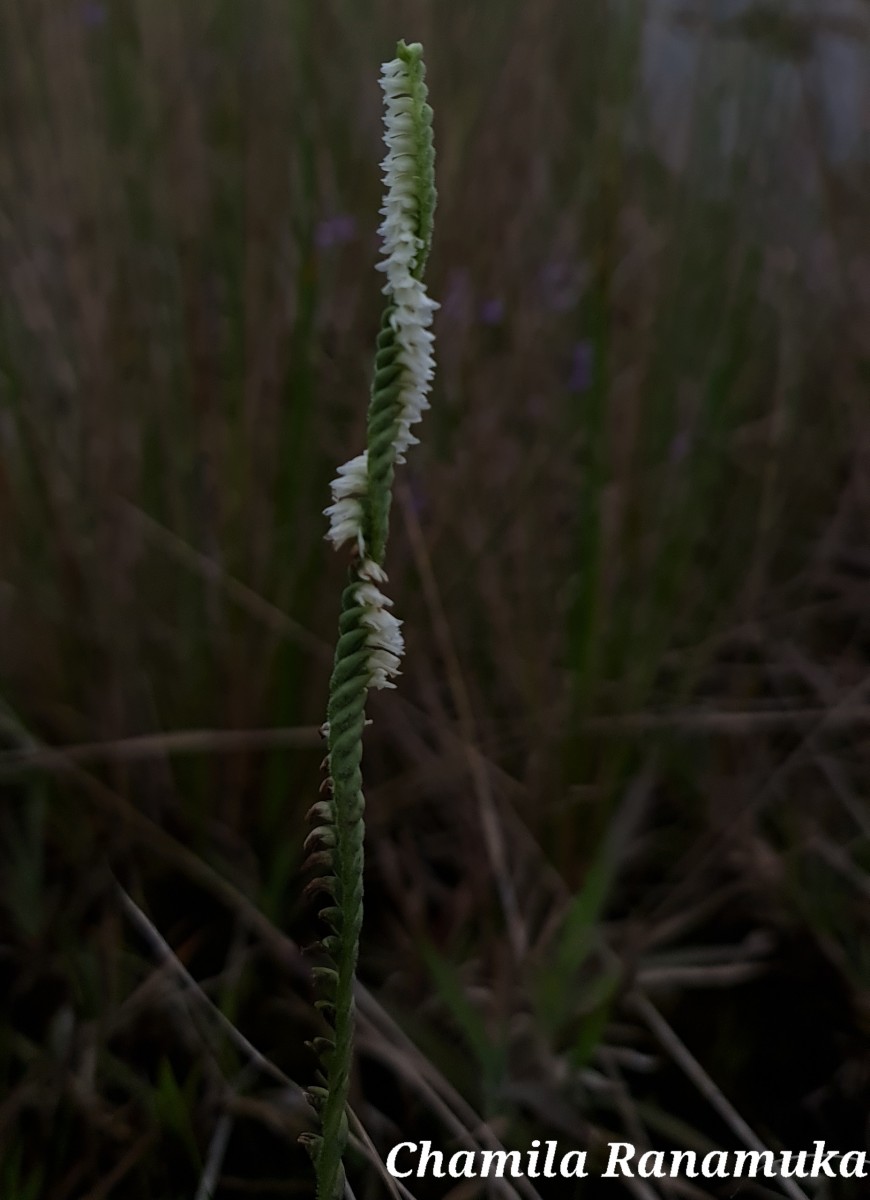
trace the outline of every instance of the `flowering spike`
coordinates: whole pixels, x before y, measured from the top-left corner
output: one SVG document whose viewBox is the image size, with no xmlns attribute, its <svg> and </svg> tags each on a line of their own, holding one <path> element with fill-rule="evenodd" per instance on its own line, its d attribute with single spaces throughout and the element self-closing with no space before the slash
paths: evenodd
<svg viewBox="0 0 870 1200">
<path fill-rule="evenodd" d="M 434 152 L 432 140 L 432 111 L 426 100 L 425 72 L 420 44 L 399 43 L 396 59 L 384 65 L 381 79 L 386 105 L 384 140 L 388 150 L 382 165 L 386 191 L 381 228 L 384 258 L 377 268 L 387 275 L 384 291 L 391 303 L 387 321 L 396 345 L 395 363 L 400 367 L 398 379 L 398 402 L 392 433 L 393 462 L 405 462 L 405 451 L 418 440 L 409 432 L 428 406 L 427 392 L 434 373 L 432 315 L 438 305 L 428 297 L 422 279 L 430 245 L 436 197 L 434 182 Z M 371 484 L 374 465 L 370 460 L 369 479 Z"/>
<path fill-rule="evenodd" d="M 306 845 L 315 850 L 308 861 L 324 866 L 325 877 L 308 885 L 309 893 L 319 884 L 332 900 L 320 913 L 333 931 L 321 939 L 332 965 L 313 969 L 321 992 L 315 1003 L 331 1026 L 331 1038 L 319 1043 L 326 1088 L 311 1088 L 323 1135 L 305 1137 L 317 1174 L 317 1200 L 340 1200 L 345 1186 L 342 1159 L 348 1136 L 346 1112 L 354 1025 L 353 989 L 363 911 L 364 801 L 360 768 L 367 690 L 394 687 L 404 648 L 400 622 L 390 611 L 393 603 L 380 588 L 388 582 L 384 566 L 395 463 L 404 462 L 407 449 L 418 441 L 411 431 L 429 405 L 428 390 L 434 373 L 432 315 L 438 305 L 427 296 L 422 280 L 431 240 L 435 201 L 432 111 L 428 104 L 421 45 L 398 43 L 396 59 L 383 65 L 381 80 L 386 105 L 383 170 L 386 192 L 381 212 L 385 306 L 376 347 L 365 451 L 340 467 L 333 483 L 327 537 L 337 549 L 350 542 L 356 550 L 344 592 L 324 733 L 329 748 L 325 767 L 332 797 L 314 804 L 310 814 L 315 825 Z"/>
</svg>

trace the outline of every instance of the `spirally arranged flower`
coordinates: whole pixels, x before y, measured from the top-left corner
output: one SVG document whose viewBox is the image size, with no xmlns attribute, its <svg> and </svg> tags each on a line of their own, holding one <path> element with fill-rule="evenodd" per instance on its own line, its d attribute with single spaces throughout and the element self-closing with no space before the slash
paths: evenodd
<svg viewBox="0 0 870 1200">
<path fill-rule="evenodd" d="M 429 248 L 435 199 L 431 109 L 427 103 L 420 46 L 400 47 L 399 57 L 383 66 L 381 82 L 386 104 L 384 140 L 388 150 L 381 167 L 386 188 L 380 230 L 383 246 L 383 259 L 376 268 L 387 276 L 383 292 L 389 298 L 385 322 L 394 336 L 392 382 L 395 391 L 390 463 L 404 463 L 406 449 L 419 441 L 410 431 L 429 406 L 428 393 L 434 370 L 432 316 L 438 305 L 428 295 L 421 279 Z M 361 558 L 366 555 L 366 500 L 373 483 L 368 450 L 342 466 L 332 484 L 333 504 L 324 511 L 331 521 L 328 536 L 336 549 L 355 540 Z"/>
<path fill-rule="evenodd" d="M 425 100 L 425 86 L 401 57 L 384 66 L 381 82 L 386 101 L 385 138 L 388 152 L 382 164 L 387 193 L 381 212 L 384 219 L 380 228 L 386 256 L 377 268 L 388 276 L 384 291 L 395 305 L 389 319 L 400 346 L 398 360 L 402 367 L 401 407 L 394 444 L 396 462 L 403 463 L 406 449 L 419 440 L 410 433 L 410 427 L 418 422 L 429 405 L 427 395 L 434 372 L 432 315 L 438 305 L 428 297 L 421 276 L 428 252 L 434 203 L 430 170 L 426 171 L 426 161 L 432 157 L 431 110 Z"/>
<path fill-rule="evenodd" d="M 305 845 L 316 848 L 310 862 L 326 872 L 316 883 L 333 898 L 320 914 L 332 931 L 320 941 L 330 964 L 313 968 L 330 1034 L 312 1043 L 322 1062 L 318 1083 L 307 1092 L 319 1118 L 320 1132 L 302 1135 L 315 1167 L 318 1200 L 343 1200 L 345 1185 L 343 1158 L 348 1137 L 347 1102 L 353 1047 L 355 974 L 363 912 L 364 811 L 361 765 L 367 691 L 394 687 L 404 649 L 400 621 L 391 613 L 392 603 L 381 588 L 388 581 L 384 567 L 395 464 L 404 462 L 407 449 L 417 441 L 411 430 L 429 406 L 428 391 L 434 373 L 432 315 L 437 305 L 428 297 L 422 279 L 430 244 L 435 203 L 432 112 L 426 101 L 422 47 L 399 42 L 396 58 L 382 67 L 381 83 L 386 103 L 383 173 L 386 191 L 381 214 L 385 308 L 377 341 L 364 452 L 344 463 L 333 482 L 327 537 L 337 550 L 349 543 L 353 549 L 348 582 L 342 594 L 339 628 L 324 733 L 328 743 L 326 797 L 310 809 L 315 826 Z"/>
<path fill-rule="evenodd" d="M 428 393 L 434 370 L 432 315 L 439 305 L 428 296 L 421 277 L 429 249 L 434 203 L 432 128 L 419 46 L 399 47 L 399 57 L 383 66 L 380 83 L 385 96 L 384 139 L 388 151 L 381 166 L 386 189 L 380 229 L 384 257 L 376 268 L 387 276 L 383 292 L 389 300 L 384 324 L 392 335 L 389 366 L 391 435 L 388 447 L 381 447 L 380 474 L 371 470 L 369 449 L 341 466 L 331 486 L 333 503 L 324 511 L 330 521 L 327 537 L 336 549 L 348 542 L 355 543 L 359 558 L 377 566 L 368 556 L 366 523 L 372 507 L 388 508 L 393 464 L 406 462 L 405 451 L 418 440 L 411 431 L 429 405 Z M 386 688 L 397 673 L 403 647 L 398 621 L 385 610 L 390 602 L 378 589 L 360 586 L 358 596 L 367 613 L 364 623 L 372 630 L 371 688 Z M 379 504 L 369 506 L 369 497 L 380 490 Z M 377 408 L 377 385 L 373 390 L 372 407 Z"/>
<path fill-rule="evenodd" d="M 399 666 L 404 649 L 403 637 L 400 631 L 401 622 L 387 610 L 393 603 L 373 583 L 361 583 L 357 589 L 357 599 L 364 612 L 359 621 L 368 631 L 366 645 L 370 651 L 368 662 L 370 676 L 368 686 L 377 689 L 394 688 L 393 678 L 400 673 Z"/>
<path fill-rule="evenodd" d="M 363 502 L 367 488 L 367 450 L 339 467 L 337 476 L 331 485 L 333 504 L 324 510 L 324 514 L 331 519 L 327 536 L 337 550 L 347 541 L 356 541 L 360 556 L 364 555 L 363 526 Z"/>
</svg>

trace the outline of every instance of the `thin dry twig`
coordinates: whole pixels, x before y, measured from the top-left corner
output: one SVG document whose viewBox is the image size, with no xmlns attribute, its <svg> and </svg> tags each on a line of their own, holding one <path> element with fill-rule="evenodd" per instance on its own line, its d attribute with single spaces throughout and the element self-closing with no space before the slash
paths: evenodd
<svg viewBox="0 0 870 1200">
<path fill-rule="evenodd" d="M 727 1099 L 650 1000 L 640 990 L 634 990 L 628 997 L 629 1002 L 665 1050 L 726 1124 L 748 1149 L 759 1152 L 766 1152 L 767 1148 Z M 807 1200 L 806 1194 L 790 1179 L 780 1179 L 781 1188 L 794 1200 Z"/>
<path fill-rule="evenodd" d="M 682 988 L 713 988 L 732 987 L 756 978 L 767 970 L 767 963 L 755 961 L 711 966 L 669 966 L 640 968 L 636 976 L 638 984 L 646 990 Z"/>
<path fill-rule="evenodd" d="M 355 988 L 360 1018 L 360 1040 L 384 1061 L 389 1063 L 429 1104 L 450 1131 L 473 1150 L 479 1146 L 502 1152 L 505 1148 L 490 1128 L 404 1033 L 389 1014 L 363 985 L 358 983 Z M 508 1193 L 514 1196 L 520 1191 L 530 1200 L 541 1200 L 534 1188 L 526 1179 L 518 1179 L 515 1188 L 504 1180 L 498 1181 Z"/>
<path fill-rule="evenodd" d="M 0 774 L 16 773 L 27 768 L 40 768 L 60 772 L 72 764 L 111 762 L 131 762 L 169 756 L 192 754 L 230 754 L 246 751 L 319 747 L 323 743 L 318 727 L 299 727 L 244 729 L 198 729 L 139 735 L 119 739 L 52 747 L 15 750 L 0 753 Z"/>
<path fill-rule="evenodd" d="M 81 1200 L 104 1200 L 112 1194 L 114 1190 L 124 1177 L 150 1148 L 156 1140 L 156 1132 L 148 1129 L 117 1162 L 98 1184 L 85 1195 Z"/>
<path fill-rule="evenodd" d="M 191 995 L 215 1021 L 248 1062 L 248 1071 L 253 1067 L 273 1079 L 300 1101 L 304 1100 L 304 1090 L 274 1063 L 260 1052 L 220 1010 L 190 974 L 154 925 L 119 882 L 114 880 L 116 893 L 126 914 L 158 959 L 177 979 L 186 993 Z M 217 1121 L 195 1200 L 209 1200 L 215 1189 L 234 1120 L 234 1114 L 228 1108 Z M 414 1200 L 413 1195 L 389 1174 L 359 1118 L 351 1108 L 348 1117 L 355 1136 L 354 1143 L 381 1175 L 394 1196 Z M 304 1112 L 308 1113 L 308 1104 L 304 1103 Z M 231 1088 L 232 1097 L 237 1093 Z"/>
<path fill-rule="evenodd" d="M 257 1049 L 225 1015 L 215 1004 L 178 958 L 155 926 L 118 881 L 113 877 L 114 888 L 122 907 L 128 918 L 149 946 L 157 959 L 173 973 L 185 992 L 190 995 L 215 1022 L 248 1062 L 285 1088 L 302 1098 L 303 1089 Z"/>
<path fill-rule="evenodd" d="M 389 1173 L 361 1120 L 350 1106 L 348 1112 L 349 1125 L 352 1133 L 366 1150 L 370 1160 L 373 1164 L 383 1180 L 391 1196 L 395 1198 L 404 1197 L 404 1200 L 415 1200 L 414 1196 L 404 1184 Z"/>
<path fill-rule="evenodd" d="M 863 678 L 832 708 L 824 710 L 794 749 L 784 757 L 761 784 L 753 795 L 736 810 L 728 828 L 719 830 L 693 851 L 688 867 L 682 878 L 680 886 L 669 898 L 675 909 L 681 900 L 680 889 L 684 893 L 701 877 L 705 877 L 720 859 L 728 845 L 741 836 L 746 818 L 757 817 L 783 786 L 790 773 L 797 767 L 815 759 L 819 753 L 819 743 L 824 733 L 837 729 L 839 721 L 844 720 L 847 714 L 864 709 L 865 694 L 870 688 L 870 674 Z"/>
<path fill-rule="evenodd" d="M 814 850 L 830 867 L 836 871 L 854 887 L 865 900 L 870 901 L 870 877 L 860 868 L 843 848 L 820 836 L 815 836 L 808 842 L 808 848 Z"/>
<path fill-rule="evenodd" d="M 332 647 L 242 582 L 230 575 L 212 558 L 196 549 L 137 506 L 119 496 L 116 501 L 124 515 L 175 561 L 221 587 L 229 598 L 267 627 L 291 640 L 324 662 L 331 663 L 333 652 Z"/>
<path fill-rule="evenodd" d="M 804 732 L 823 725 L 827 731 L 841 731 L 870 724 L 870 706 L 844 704 L 831 709 L 811 708 L 747 711 L 677 710 L 670 712 L 642 712 L 589 718 L 579 723 L 583 732 L 608 735 L 637 734 L 664 732 L 691 735 L 719 735 L 731 737 L 743 737 L 782 732 Z"/>
<path fill-rule="evenodd" d="M 218 1185 L 224 1159 L 234 1123 L 234 1119 L 231 1114 L 224 1112 L 217 1119 L 210 1143 L 202 1173 L 194 1200 L 212 1200 Z"/>
<path fill-rule="evenodd" d="M 870 837 L 870 811 L 850 787 L 842 764 L 829 755 L 817 754 L 813 760 L 825 778 L 833 792 L 865 837 Z"/>
<path fill-rule="evenodd" d="M 413 506 L 407 486 L 403 484 L 396 489 L 415 562 L 429 610 L 437 643 L 444 661 L 449 685 L 466 753 L 468 767 L 478 804 L 481 828 L 505 916 L 507 928 L 515 960 L 522 961 L 528 944 L 528 936 L 512 880 L 503 832 L 498 817 L 488 774 L 482 765 L 480 755 L 470 753 L 477 740 L 473 708 L 456 651 L 423 534 Z"/>
</svg>

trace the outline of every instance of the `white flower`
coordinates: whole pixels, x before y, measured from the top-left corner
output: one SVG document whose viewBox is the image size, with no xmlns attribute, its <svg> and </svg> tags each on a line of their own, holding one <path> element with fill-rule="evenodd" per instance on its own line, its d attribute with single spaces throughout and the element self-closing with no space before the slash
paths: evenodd
<svg viewBox="0 0 870 1200">
<path fill-rule="evenodd" d="M 403 369 L 400 379 L 401 408 L 394 445 L 396 463 L 405 462 L 405 450 L 419 440 L 409 431 L 429 406 L 427 395 L 434 373 L 433 336 L 430 330 L 433 313 L 438 307 L 415 274 L 425 243 L 419 232 L 422 214 L 420 192 L 432 163 L 425 158 L 432 153 L 425 143 L 422 79 L 412 80 L 408 64 L 399 58 L 383 65 L 381 84 L 386 101 L 385 132 L 386 155 L 382 165 L 386 192 L 380 229 L 385 259 L 377 267 L 388 276 L 383 290 L 395 306 L 390 321 L 399 347 L 398 360 Z"/>
<path fill-rule="evenodd" d="M 376 578 L 380 581 L 386 581 L 386 576 L 382 569 L 372 562 L 366 562 L 359 571 L 364 581 L 357 586 L 356 593 L 357 602 L 364 608 L 360 623 L 368 629 L 366 644 L 370 651 L 368 659 L 369 678 L 368 687 L 380 689 L 396 687 L 391 681 L 399 673 L 399 666 L 404 650 L 404 643 L 400 630 L 401 622 L 388 611 L 393 602 L 368 579 Z"/>
<path fill-rule="evenodd" d="M 366 494 L 368 457 L 367 451 L 338 468 L 338 475 L 331 485 L 333 504 L 323 511 L 331 519 L 327 536 L 336 550 L 347 541 L 356 540 L 360 555 L 365 555 L 362 531 L 362 500 Z"/>
<path fill-rule="evenodd" d="M 358 573 L 360 577 L 372 583 L 376 583 L 387 582 L 388 578 L 385 570 L 377 563 L 369 559 L 365 559 L 359 568 Z"/>
</svg>

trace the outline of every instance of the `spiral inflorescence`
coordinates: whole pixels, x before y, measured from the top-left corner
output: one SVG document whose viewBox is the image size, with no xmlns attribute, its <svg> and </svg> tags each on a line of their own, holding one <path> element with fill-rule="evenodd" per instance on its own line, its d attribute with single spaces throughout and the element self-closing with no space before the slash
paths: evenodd
<svg viewBox="0 0 870 1200">
<path fill-rule="evenodd" d="M 431 240 L 435 199 L 431 112 L 427 102 L 421 46 L 399 43 L 396 60 L 384 65 L 381 83 L 386 98 L 384 179 L 388 187 L 382 212 L 386 305 L 377 341 L 367 429 L 367 450 L 341 467 L 332 486 L 328 537 L 336 548 L 352 542 L 355 552 L 344 593 L 324 732 L 328 740 L 326 796 L 310 810 L 314 824 L 306 844 L 320 875 L 315 884 L 331 897 L 321 915 L 331 931 L 321 941 L 330 962 L 313 970 L 321 994 L 317 1003 L 330 1025 L 330 1036 L 314 1040 L 322 1068 L 318 1083 L 308 1091 L 320 1119 L 320 1133 L 303 1137 L 316 1168 L 318 1200 L 340 1200 L 344 1190 L 343 1154 L 348 1139 L 347 1110 L 354 1021 L 353 990 L 363 912 L 364 802 L 360 769 L 367 689 L 393 687 L 404 648 L 399 624 L 380 585 L 388 581 L 383 566 L 388 536 L 394 469 L 416 438 L 409 431 L 429 405 L 427 395 L 434 370 L 431 318 L 437 306 L 426 294 L 421 279 Z"/>
</svg>

